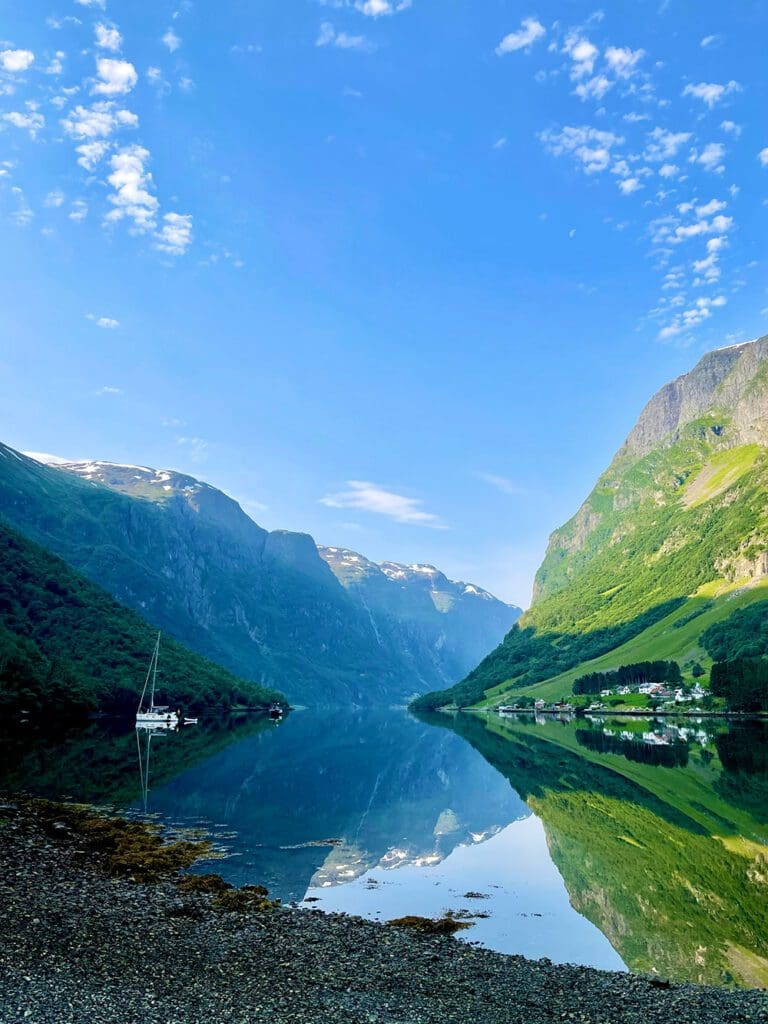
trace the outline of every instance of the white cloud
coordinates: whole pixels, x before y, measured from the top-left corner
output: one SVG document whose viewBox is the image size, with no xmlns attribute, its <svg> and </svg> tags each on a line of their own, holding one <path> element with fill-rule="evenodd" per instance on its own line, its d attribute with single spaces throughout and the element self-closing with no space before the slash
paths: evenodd
<svg viewBox="0 0 768 1024">
<path fill-rule="evenodd" d="M 92 313 L 86 314 L 86 319 L 94 323 L 98 327 L 102 329 L 111 330 L 117 329 L 120 325 L 119 321 L 113 318 L 104 316 L 98 316 Z"/>
<path fill-rule="evenodd" d="M 496 48 L 495 53 L 500 56 L 523 49 L 529 48 L 537 41 L 546 35 L 546 29 L 536 18 L 527 18 L 522 21 L 520 29 L 506 35 Z"/>
<path fill-rule="evenodd" d="M 598 75 L 578 84 L 574 91 L 584 102 L 589 99 L 602 100 L 608 91 L 616 84 L 602 75 Z"/>
<path fill-rule="evenodd" d="M 177 256 L 184 255 L 192 243 L 193 237 L 191 215 L 183 215 L 175 213 L 166 213 L 163 218 L 163 223 L 157 234 L 156 248 L 168 254 Z"/>
<path fill-rule="evenodd" d="M 642 157 L 648 162 L 664 162 L 673 160 L 681 147 L 691 139 L 691 133 L 685 132 L 674 132 L 657 127 L 647 134 L 649 140 Z"/>
<path fill-rule="evenodd" d="M 376 46 L 363 35 L 351 35 L 345 32 L 336 32 L 331 22 L 322 22 L 315 45 L 319 47 L 333 46 L 342 49 L 357 50 L 361 52 L 372 52 Z"/>
<path fill-rule="evenodd" d="M 57 189 L 52 191 L 47 194 L 44 200 L 44 205 L 49 208 L 58 208 L 62 206 L 65 200 L 64 193 L 60 190 Z"/>
<path fill-rule="evenodd" d="M 401 0 L 397 3 L 393 3 L 392 0 L 357 0 L 354 4 L 355 9 L 367 16 L 375 18 L 382 16 L 389 16 L 401 11 L 408 9 L 412 6 L 412 0 Z"/>
<path fill-rule="evenodd" d="M 13 111 L 2 115 L 2 119 L 6 122 L 20 129 L 28 131 L 31 138 L 35 139 L 37 134 L 45 125 L 45 120 L 42 114 L 32 111 L 24 113 L 24 112 Z"/>
<path fill-rule="evenodd" d="M 108 198 L 114 209 L 107 214 L 106 221 L 112 223 L 125 219 L 131 220 L 134 231 L 141 233 L 154 229 L 159 205 L 157 198 L 149 191 L 152 186 L 152 177 L 146 166 L 150 156 L 149 152 L 141 146 L 133 145 L 120 150 L 111 157 L 110 164 L 112 171 L 107 180 L 113 191 Z"/>
<path fill-rule="evenodd" d="M 742 132 L 742 127 L 736 123 L 730 120 L 724 120 L 721 124 L 721 129 L 727 133 L 733 135 L 738 138 Z"/>
<path fill-rule="evenodd" d="M 64 69 L 63 64 L 63 60 L 66 55 L 63 51 L 57 51 L 47 67 L 44 70 L 47 75 L 58 75 L 62 74 Z"/>
<path fill-rule="evenodd" d="M 122 36 L 116 27 L 107 25 L 103 23 L 97 23 L 95 27 L 95 32 L 96 44 L 99 48 L 117 52 L 121 49 L 122 43 Z"/>
<path fill-rule="evenodd" d="M 117 129 L 123 127 L 134 128 L 138 126 L 138 117 L 130 111 L 117 108 L 112 101 L 101 101 L 93 104 L 90 108 L 80 105 L 74 108 L 69 115 L 61 121 L 62 126 L 67 134 L 78 140 L 90 140 L 107 138 Z"/>
<path fill-rule="evenodd" d="M 758 154 L 758 158 L 763 167 L 768 167 L 768 147 L 766 147 Z"/>
<path fill-rule="evenodd" d="M 340 509 L 358 509 L 385 516 L 399 523 L 423 526 L 438 529 L 446 529 L 439 516 L 423 510 L 424 500 L 407 497 L 387 490 L 381 486 L 371 482 L 347 480 L 348 490 L 323 497 L 320 502 L 328 507 Z"/>
<path fill-rule="evenodd" d="M 606 48 L 605 55 L 606 61 L 613 72 L 617 77 L 627 79 L 631 77 L 636 70 L 639 63 L 645 55 L 645 51 L 641 49 L 633 50 L 629 48 L 611 47 Z"/>
<path fill-rule="evenodd" d="M 104 385 L 96 394 L 103 395 L 119 395 L 123 393 L 123 389 L 118 387 L 109 385 Z"/>
<path fill-rule="evenodd" d="M 714 173 L 721 173 L 725 170 L 723 162 L 725 154 L 725 146 L 720 143 L 709 143 L 700 150 L 693 150 L 689 159 L 691 163 L 700 164 L 707 171 Z"/>
<path fill-rule="evenodd" d="M 618 186 L 621 192 L 625 195 L 629 195 L 639 190 L 643 186 L 637 177 L 631 177 L 618 182 Z"/>
<path fill-rule="evenodd" d="M 34 213 L 30 206 L 22 189 L 17 186 L 12 186 L 10 190 L 16 204 L 15 210 L 11 213 L 11 217 L 16 224 L 20 227 L 28 227 L 34 219 Z"/>
<path fill-rule="evenodd" d="M 565 154 L 571 155 L 584 172 L 589 174 L 602 172 L 608 168 L 612 159 L 611 148 L 624 142 L 623 138 L 610 132 L 584 126 L 578 127 L 567 126 L 558 132 L 551 130 L 540 133 L 539 138 L 550 152 L 557 156 Z"/>
<path fill-rule="evenodd" d="M 111 144 L 103 141 L 97 141 L 84 144 L 75 148 L 79 155 L 77 163 L 86 170 L 90 171 L 94 170 L 97 165 L 111 148 Z"/>
<path fill-rule="evenodd" d="M 709 217 L 720 212 L 726 208 L 727 204 L 721 200 L 713 199 L 707 203 L 697 206 L 696 211 L 698 217 Z"/>
<path fill-rule="evenodd" d="M 675 177 L 679 172 L 679 168 L 676 164 L 668 163 L 662 166 L 659 170 L 659 175 L 662 177 L 667 179 Z"/>
<path fill-rule="evenodd" d="M 677 313 L 670 322 L 660 330 L 659 335 L 660 340 L 666 340 L 698 326 L 712 316 L 712 309 L 724 307 L 727 303 L 726 297 L 721 295 L 713 298 L 705 297 L 698 298 L 693 305 L 684 311 Z"/>
<path fill-rule="evenodd" d="M 700 46 L 705 49 L 718 45 L 722 40 L 722 36 L 717 34 L 712 34 L 701 39 Z"/>
<path fill-rule="evenodd" d="M 173 53 L 180 48 L 182 41 L 172 28 L 169 28 L 163 36 L 161 40 L 170 52 Z"/>
<path fill-rule="evenodd" d="M 691 96 L 700 100 L 711 110 L 727 96 L 735 92 L 741 91 L 741 86 L 736 81 L 732 80 L 725 84 L 709 83 L 687 84 L 683 91 L 682 96 Z"/>
<path fill-rule="evenodd" d="M 89 7 L 97 7 L 103 11 L 106 7 L 106 0 L 75 0 L 80 6 Z"/>
<path fill-rule="evenodd" d="M 502 149 L 506 147 L 508 143 L 507 137 L 503 136 L 495 140 L 492 147 L 493 149 L 498 150 Z"/>
<path fill-rule="evenodd" d="M 128 61 L 110 58 L 97 58 L 97 72 L 101 81 L 96 82 L 93 87 L 92 92 L 96 94 L 111 96 L 127 94 L 135 87 L 138 77 L 135 67 Z"/>
<path fill-rule="evenodd" d="M 599 54 L 598 48 L 578 32 L 574 31 L 567 36 L 564 46 L 564 52 L 568 54 L 573 62 L 571 70 L 571 78 L 575 80 L 591 76 L 594 69 L 595 62 Z"/>
<path fill-rule="evenodd" d="M 69 215 L 69 219 L 76 223 L 80 223 L 85 220 L 88 214 L 88 204 L 82 199 L 73 200 Z"/>
<path fill-rule="evenodd" d="M 16 73 L 25 71 L 33 64 L 35 57 L 33 52 L 25 49 L 7 49 L 0 52 L 0 65 L 4 71 L 11 73 Z"/>
</svg>

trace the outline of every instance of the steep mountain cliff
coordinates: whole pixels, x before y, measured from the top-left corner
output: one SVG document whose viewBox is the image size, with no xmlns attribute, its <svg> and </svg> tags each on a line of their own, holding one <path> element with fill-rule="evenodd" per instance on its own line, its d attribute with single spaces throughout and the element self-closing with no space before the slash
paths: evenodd
<svg viewBox="0 0 768 1024">
<path fill-rule="evenodd" d="M 234 500 L 199 480 L 175 472 L 97 462 L 46 465 L 0 444 L 0 517 L 26 536 L 54 552 L 116 598 L 183 643 L 246 678 L 280 689 L 295 701 L 316 704 L 398 702 L 430 687 L 451 684 L 477 660 L 471 643 L 465 653 L 441 641 L 437 622 L 431 629 L 411 629 L 408 622 L 391 623 L 377 632 L 377 621 L 355 590 L 342 586 L 309 536 L 281 531 L 267 532 L 251 520 Z M 514 619 L 515 609 L 508 609 L 506 622 L 496 606 L 478 597 L 478 605 L 493 623 L 484 633 L 490 650 Z M 478 615 L 473 606 L 466 618 Z"/>
<path fill-rule="evenodd" d="M 12 720 L 22 711 L 35 718 L 83 716 L 95 710 L 134 713 L 144 681 L 149 658 L 156 632 L 135 613 L 117 603 L 105 591 L 83 578 L 57 557 L 0 523 L 0 710 Z M 213 708 L 267 707 L 281 696 L 237 677 L 186 649 L 169 638 L 163 645 L 158 675 L 158 700 L 182 705 L 187 712 Z"/>
<path fill-rule="evenodd" d="M 458 679 L 465 673 L 467 664 L 473 665 L 490 651 L 521 613 L 475 585 L 450 580 L 435 567 L 427 565 L 406 565 L 390 562 L 378 564 L 351 550 L 321 546 L 318 551 L 347 591 L 365 610 L 380 641 L 399 649 L 415 675 L 422 672 L 424 659 L 429 658 L 431 675 Z"/>
<path fill-rule="evenodd" d="M 647 404 L 633 430 L 574 517 L 552 535 L 544 561 L 537 575 L 534 604 L 501 644 L 462 683 L 443 694 L 429 694 L 422 706 L 481 702 L 521 688 L 545 697 L 567 694 L 576 675 L 650 657 L 707 662 L 709 653 L 698 641 L 708 627 L 743 606 L 768 597 L 768 338 L 707 353 L 692 371 L 667 385 Z"/>
</svg>

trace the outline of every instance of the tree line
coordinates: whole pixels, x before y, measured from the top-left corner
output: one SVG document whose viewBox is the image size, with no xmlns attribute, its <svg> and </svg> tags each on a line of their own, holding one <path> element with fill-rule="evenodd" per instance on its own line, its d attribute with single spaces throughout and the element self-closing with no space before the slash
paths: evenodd
<svg viewBox="0 0 768 1024">
<path fill-rule="evenodd" d="M 730 710 L 745 712 L 768 712 L 768 660 L 761 658 L 738 658 L 714 663 L 710 677 L 710 684 L 713 695 L 724 698 Z"/>
<path fill-rule="evenodd" d="M 656 660 L 621 666 L 617 669 L 605 672 L 593 672 L 577 678 L 572 689 L 575 694 L 598 694 L 605 689 L 613 689 L 620 686 L 636 686 L 648 683 L 660 683 L 679 684 L 683 680 L 679 664 L 674 661 Z"/>
</svg>

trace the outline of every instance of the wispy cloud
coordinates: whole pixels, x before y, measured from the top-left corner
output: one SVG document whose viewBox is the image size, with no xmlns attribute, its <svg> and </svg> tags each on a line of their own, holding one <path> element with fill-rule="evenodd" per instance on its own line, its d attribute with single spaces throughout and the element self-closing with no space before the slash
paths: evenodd
<svg viewBox="0 0 768 1024">
<path fill-rule="evenodd" d="M 193 436 L 180 436 L 176 438 L 176 444 L 187 451 L 191 462 L 203 462 L 207 456 L 210 446 L 209 442 L 199 437 Z"/>
<path fill-rule="evenodd" d="M 527 18 L 522 21 L 520 29 L 507 34 L 498 45 L 495 51 L 499 57 L 517 51 L 530 49 L 535 43 L 546 35 L 546 28 L 535 18 Z"/>
<path fill-rule="evenodd" d="M 322 48 L 330 46 L 347 50 L 355 50 L 361 52 L 372 52 L 377 48 L 368 38 L 362 35 L 352 35 L 346 32 L 337 32 L 331 22 L 322 22 L 315 45 Z"/>
<path fill-rule="evenodd" d="M 2 115 L 3 121 L 19 129 L 27 131 L 32 139 L 36 138 L 39 131 L 43 129 L 45 125 L 45 120 L 42 114 L 35 111 L 12 111 Z"/>
<path fill-rule="evenodd" d="M 86 319 L 92 322 L 101 329 L 112 330 L 119 328 L 120 322 L 115 318 L 104 316 L 98 316 L 92 313 L 86 313 Z"/>
<path fill-rule="evenodd" d="M 741 90 L 741 86 L 736 81 L 732 80 L 725 84 L 709 83 L 687 84 L 682 93 L 683 97 L 690 96 L 700 100 L 711 110 L 728 96 Z"/>
<path fill-rule="evenodd" d="M 507 495 L 519 495 L 524 493 L 524 489 L 505 476 L 497 474 L 482 472 L 476 472 L 475 477 L 500 492 Z"/>
<path fill-rule="evenodd" d="M 448 529 L 438 515 L 424 510 L 422 499 L 408 497 L 388 490 L 380 485 L 365 481 L 349 480 L 347 484 L 347 490 L 320 498 L 321 503 L 330 508 L 363 510 L 375 514 L 381 515 L 403 524 L 423 526 L 435 529 Z"/>
<path fill-rule="evenodd" d="M 163 36 L 162 41 L 169 51 L 169 52 L 174 53 L 181 47 L 182 41 L 172 28 L 169 28 Z"/>
</svg>

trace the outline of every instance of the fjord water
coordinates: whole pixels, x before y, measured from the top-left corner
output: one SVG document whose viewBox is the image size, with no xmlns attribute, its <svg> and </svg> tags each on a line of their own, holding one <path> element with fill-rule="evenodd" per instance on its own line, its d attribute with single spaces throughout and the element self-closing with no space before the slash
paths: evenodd
<svg viewBox="0 0 768 1024">
<path fill-rule="evenodd" d="M 613 969 L 655 971 L 674 979 L 745 985 L 768 985 L 768 728 L 765 723 L 626 721 L 567 722 L 466 714 L 416 719 L 402 710 L 297 711 L 277 725 L 249 717 L 154 736 L 100 726 L 53 740 L 16 735 L 0 753 L 0 785 L 107 804 L 178 827 L 197 827 L 213 838 L 221 858 L 200 864 L 196 870 L 218 872 L 234 884 L 262 883 L 285 902 L 385 920 L 410 914 L 434 916 L 450 911 L 472 925 L 460 937 L 501 951 Z"/>
</svg>

